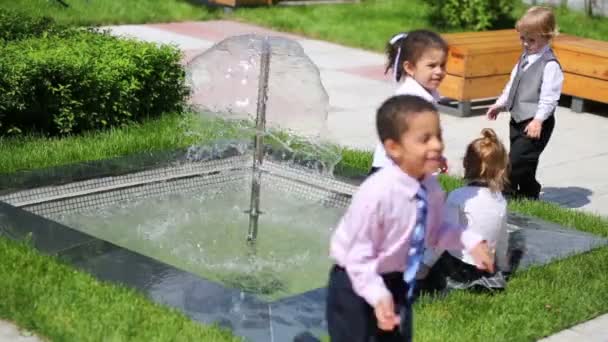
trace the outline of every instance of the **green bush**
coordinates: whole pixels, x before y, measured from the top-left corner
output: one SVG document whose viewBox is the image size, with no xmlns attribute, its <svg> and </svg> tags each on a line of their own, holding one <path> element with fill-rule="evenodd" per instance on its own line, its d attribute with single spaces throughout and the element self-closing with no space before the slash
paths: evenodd
<svg viewBox="0 0 608 342">
<path fill-rule="evenodd" d="M 54 22 L 54 20 L 48 17 L 31 17 L 19 12 L 9 10 L 0 8 L 0 40 L 6 41 L 10 41 L 33 37 L 39 37 L 44 35 L 62 30 L 62 27 L 57 26 Z"/>
<path fill-rule="evenodd" d="M 497 28 L 499 24 L 510 20 L 510 15 L 514 6 L 514 1 L 510 0 L 429 0 L 431 8 L 431 19 L 436 26 L 443 27 L 460 28 L 470 30 L 480 31 L 486 29 Z"/>
<path fill-rule="evenodd" d="M 14 134 L 34 132 L 52 135 L 78 133 L 86 130 L 117 126 L 170 111 L 181 111 L 187 91 L 184 80 L 185 72 L 180 63 L 181 53 L 174 47 L 117 38 L 105 33 L 89 31 L 73 31 L 69 36 L 52 35 L 40 38 L 30 38 L 8 43 L 0 46 L 0 134 Z"/>
</svg>

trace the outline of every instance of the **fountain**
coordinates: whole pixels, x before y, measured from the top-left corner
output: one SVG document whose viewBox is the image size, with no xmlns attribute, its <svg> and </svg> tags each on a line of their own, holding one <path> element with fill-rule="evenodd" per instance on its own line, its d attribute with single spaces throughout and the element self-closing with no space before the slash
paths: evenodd
<svg viewBox="0 0 608 342">
<path fill-rule="evenodd" d="M 191 88 L 195 91 L 192 100 L 193 107 L 201 115 L 223 116 L 223 118 L 253 120 L 255 124 L 253 147 L 250 205 L 247 211 L 249 215 L 249 228 L 246 240 L 253 245 L 257 237 L 260 212 L 260 199 L 262 168 L 265 154 L 264 139 L 267 134 L 267 116 L 269 116 L 271 126 L 288 131 L 296 127 L 297 133 L 302 137 L 313 137 L 305 142 L 312 147 L 326 132 L 327 108 L 307 108 L 314 104 L 325 104 L 328 99 L 318 77 L 318 71 L 310 73 L 298 73 L 302 65 L 314 70 L 314 65 L 305 55 L 300 46 L 288 40 L 274 37 L 261 37 L 253 35 L 245 35 L 230 38 L 222 42 L 192 61 L 188 68 L 188 77 Z M 291 93 L 313 95 L 297 100 L 301 95 L 293 96 L 285 95 L 285 90 L 276 86 L 277 85 L 292 87 Z M 274 86 L 270 115 L 267 115 L 268 92 L 270 85 Z M 274 63 L 272 70 L 279 69 L 273 74 L 275 82 L 269 83 L 271 71 L 270 65 L 273 52 L 278 61 Z M 321 170 L 334 165 L 338 162 L 339 155 L 334 151 L 333 164 L 324 166 Z M 293 114 L 295 105 L 306 109 L 301 113 Z M 257 101 L 251 101 L 254 89 L 257 89 Z M 260 73 L 252 76 L 250 71 L 256 70 L 256 63 Z M 251 118 L 252 106 L 255 102 L 255 117 Z M 286 142 L 273 136 L 284 148 Z M 294 86 L 294 82 L 301 84 L 300 88 Z M 314 156 L 319 157 L 318 149 Z M 217 75 L 223 71 L 225 75 Z"/>
<path fill-rule="evenodd" d="M 193 114 L 185 119 L 185 133 L 201 139 L 184 151 L 163 152 L 159 155 L 137 156 L 86 166 L 50 171 L 40 175 L 28 175 L 32 186 L 15 186 L 16 182 L 0 193 L 0 200 L 50 220 L 48 224 L 66 226 L 104 242 L 90 250 L 94 256 L 78 257 L 76 264 L 102 278 L 116 280 L 144 289 L 152 298 L 181 308 L 195 318 L 208 323 L 218 322 L 255 341 L 288 340 L 303 329 L 323 329 L 323 308 L 322 291 L 330 265 L 327 255 L 329 236 L 357 186 L 336 179 L 331 174 L 340 157 L 339 148 L 325 142 L 328 97 L 321 83 L 319 72 L 297 43 L 283 38 L 246 35 L 226 39 L 192 60 L 187 67 L 187 78 L 192 90 L 191 105 Z M 208 138 L 211 125 L 215 131 L 213 140 Z M 128 271 L 121 271 L 121 265 L 127 265 Z"/>
<path fill-rule="evenodd" d="M 297 43 L 285 38 L 244 35 L 226 39 L 192 60 L 187 67 L 188 81 L 193 91 L 191 99 L 193 114 L 185 119 L 186 134 L 201 138 L 198 143 L 184 150 L 161 152 L 0 177 L 0 234 L 18 238 L 31 235 L 37 248 L 59 256 L 102 279 L 119 282 L 142 290 L 155 301 L 178 308 L 195 320 L 223 325 L 252 341 L 289 341 L 306 329 L 320 334 L 324 328 L 324 288 L 331 261 L 327 257 L 330 231 L 342 214 L 356 188 L 355 182 L 337 179 L 333 174 L 340 157 L 339 148 L 325 142 L 328 101 L 318 70 Z M 521 265 L 539 264 L 605 243 L 587 234 L 569 231 L 527 218 L 511 216 L 513 247 L 525 250 Z M 548 231 L 555 244 L 549 247 L 546 242 Z"/>
</svg>

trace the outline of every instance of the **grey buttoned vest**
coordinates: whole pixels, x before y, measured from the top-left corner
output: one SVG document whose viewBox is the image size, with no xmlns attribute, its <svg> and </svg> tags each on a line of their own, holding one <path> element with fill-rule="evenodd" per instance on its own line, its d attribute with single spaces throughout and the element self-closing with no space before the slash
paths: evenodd
<svg viewBox="0 0 608 342">
<path fill-rule="evenodd" d="M 540 97 L 540 92 L 543 78 L 543 74 L 546 64 L 551 61 L 559 63 L 550 48 L 542 54 L 540 58 L 530 65 L 528 69 L 523 70 L 523 64 L 525 61 L 525 54 L 521 56 L 520 60 L 518 64 L 517 71 L 512 83 L 506 105 L 506 108 L 511 114 L 512 119 L 516 122 L 520 122 L 534 117 L 537 110 Z"/>
</svg>

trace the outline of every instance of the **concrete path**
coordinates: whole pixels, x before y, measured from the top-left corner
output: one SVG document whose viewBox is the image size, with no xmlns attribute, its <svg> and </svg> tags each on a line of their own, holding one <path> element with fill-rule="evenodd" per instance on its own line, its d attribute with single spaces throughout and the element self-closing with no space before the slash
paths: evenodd
<svg viewBox="0 0 608 342">
<path fill-rule="evenodd" d="M 608 341 L 608 313 L 592 320 L 563 331 L 544 339 L 543 339 L 538 342 L 604 342 Z"/>
<path fill-rule="evenodd" d="M 26 331 L 20 329 L 15 325 L 11 322 L 0 320 L 0 342 L 43 342 L 43 340 L 36 336 Z"/>
<path fill-rule="evenodd" d="M 154 42 L 175 44 L 185 52 L 185 62 L 225 38 L 233 35 L 255 33 L 283 36 L 297 40 L 320 70 L 321 77 L 330 99 L 330 109 L 328 123 L 331 139 L 339 144 L 361 149 L 372 150 L 376 143 L 374 118 L 376 109 L 395 90 L 396 84 L 383 75 L 384 55 L 273 31 L 250 25 L 227 21 L 209 21 L 205 22 L 195 22 L 109 27 L 114 33 Z M 538 176 L 544 186 L 543 199 L 555 202 L 570 208 L 576 208 L 608 216 L 608 145 L 605 140 L 608 129 L 608 110 L 598 114 L 574 113 L 567 108 L 559 107 L 556 113 L 557 123 L 552 140 L 543 155 L 539 168 Z M 466 145 L 479 134 L 482 128 L 489 127 L 495 129 L 506 144 L 508 144 L 508 114 L 504 113 L 493 123 L 482 116 L 463 118 L 442 114 L 442 123 L 451 173 L 458 175 L 462 172 L 461 161 Z M 564 331 L 541 341 L 548 342 L 574 341 L 608 341 L 608 314 Z"/>
</svg>

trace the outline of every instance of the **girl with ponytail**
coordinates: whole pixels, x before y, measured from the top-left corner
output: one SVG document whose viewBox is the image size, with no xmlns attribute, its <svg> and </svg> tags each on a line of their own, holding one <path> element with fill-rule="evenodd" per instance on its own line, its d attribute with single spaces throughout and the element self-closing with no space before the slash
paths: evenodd
<svg viewBox="0 0 608 342">
<path fill-rule="evenodd" d="M 427 101 L 436 104 L 440 97 L 437 89 L 446 74 L 446 66 L 448 47 L 447 43 L 437 33 L 426 30 L 417 30 L 407 33 L 399 33 L 392 37 L 387 44 L 386 51 L 387 60 L 385 73 L 392 71 L 394 80 L 402 83 L 394 95 L 413 95 L 421 97 Z M 387 156 L 382 143 L 378 143 L 375 150 L 370 174 L 385 166 L 390 165 L 391 161 Z M 441 167 L 443 172 L 448 171 L 444 158 Z"/>
<path fill-rule="evenodd" d="M 473 140 L 467 147 L 463 162 L 466 185 L 453 191 L 448 195 L 445 206 L 444 218 L 447 222 L 459 224 L 480 235 L 487 241 L 494 253 L 497 272 L 492 274 L 477 269 L 473 260 L 466 250 L 447 250 L 427 249 L 417 278 L 425 279 L 423 287 L 429 290 L 444 290 L 449 276 L 451 288 L 479 288 L 492 290 L 503 289 L 506 284 L 505 275 L 511 271 L 507 254 L 508 244 L 508 235 L 506 223 L 507 213 L 507 203 L 502 194 L 507 182 L 509 165 L 508 152 L 492 129 L 485 128 L 481 132 L 481 136 Z"/>
</svg>

